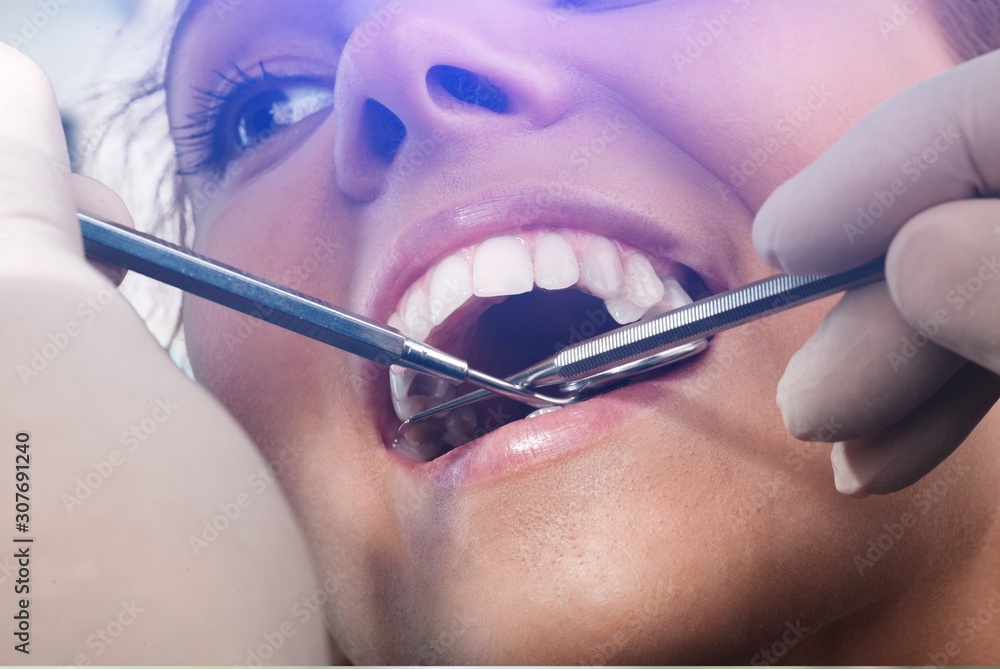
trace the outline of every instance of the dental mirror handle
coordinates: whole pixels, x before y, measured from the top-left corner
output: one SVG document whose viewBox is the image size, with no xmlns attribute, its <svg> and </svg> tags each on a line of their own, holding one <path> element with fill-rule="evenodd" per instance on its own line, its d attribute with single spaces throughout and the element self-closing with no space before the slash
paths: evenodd
<svg viewBox="0 0 1000 669">
<path fill-rule="evenodd" d="M 649 321 L 626 326 L 567 348 L 536 369 L 536 374 L 524 384 L 536 388 L 560 383 L 568 390 L 567 383 L 591 377 L 651 354 L 707 338 L 736 327 L 849 290 L 858 288 L 884 279 L 885 255 L 866 264 L 841 273 L 829 275 L 795 275 L 781 274 L 716 295 L 661 315 Z"/>
<path fill-rule="evenodd" d="M 553 398 L 471 369 L 467 362 L 409 338 L 395 330 L 313 298 L 197 254 L 149 235 L 85 214 L 78 214 L 86 253 L 91 258 L 142 274 L 192 294 L 385 366 L 394 364 L 455 383 L 468 382 L 499 394 L 542 406 L 563 403 L 562 398 Z"/>
<path fill-rule="evenodd" d="M 559 391 L 578 398 L 585 391 L 601 390 L 634 376 L 676 363 L 702 351 L 704 341 L 715 334 L 845 291 L 858 288 L 884 279 L 885 256 L 840 274 L 800 276 L 781 274 L 708 298 L 666 313 L 646 322 L 629 325 L 569 347 L 552 357 L 507 379 L 515 383 L 532 388 L 559 387 Z M 489 398 L 488 392 L 476 391 L 413 415 L 400 426 L 398 435 L 403 436 L 422 421 Z"/>
</svg>

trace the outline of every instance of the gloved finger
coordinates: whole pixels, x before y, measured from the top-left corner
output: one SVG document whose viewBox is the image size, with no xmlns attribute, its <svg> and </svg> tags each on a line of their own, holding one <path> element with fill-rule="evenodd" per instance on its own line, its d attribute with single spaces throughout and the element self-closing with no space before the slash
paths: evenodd
<svg viewBox="0 0 1000 669">
<path fill-rule="evenodd" d="M 933 322 L 940 324 L 931 335 L 935 342 L 996 373 L 1000 373 L 1000 199 L 978 199 L 953 202 L 933 208 L 919 215 L 904 227 L 891 246 L 887 260 L 887 281 L 896 305 L 910 323 Z"/>
<path fill-rule="evenodd" d="M 808 168 L 777 189 L 759 210 L 752 233 L 757 252 L 773 266 L 790 273 L 830 273 L 846 270 L 882 255 L 899 229 L 920 212 L 944 202 L 1000 193 L 1000 77 L 1000 50 L 968 62 L 909 89 L 879 107 Z"/>
<path fill-rule="evenodd" d="M 88 177 L 74 174 L 72 180 L 78 210 L 108 221 L 114 222 L 134 229 L 134 221 L 124 202 L 112 189 L 95 179 Z M 98 261 L 90 261 L 92 265 L 111 280 L 118 287 L 127 275 L 127 270 Z"/>
<path fill-rule="evenodd" d="M 83 252 L 79 229 L 74 215 L 75 205 L 71 187 L 68 152 L 53 90 L 47 78 L 37 65 L 19 52 L 0 43 L 0 91 L 4 91 L 0 112 L 0 232 L 7 242 L 14 243 L 53 245 L 78 254 Z"/>
<path fill-rule="evenodd" d="M 964 368 L 944 385 L 933 397 L 898 423 L 878 434 L 846 443 L 836 443 L 831 454 L 836 486 L 841 493 L 858 497 L 895 492 L 915 483 L 935 468 L 963 443 L 1000 397 L 1000 376 L 969 362 Z"/>
<path fill-rule="evenodd" d="M 831 310 L 806 345 L 793 356 L 778 386 L 777 403 L 789 432 L 798 439 L 830 442 L 851 440 L 877 432 L 897 422 L 929 398 L 962 367 L 965 361 L 952 352 L 935 345 L 905 320 L 895 307 L 886 284 L 882 282 L 849 292 Z"/>
</svg>

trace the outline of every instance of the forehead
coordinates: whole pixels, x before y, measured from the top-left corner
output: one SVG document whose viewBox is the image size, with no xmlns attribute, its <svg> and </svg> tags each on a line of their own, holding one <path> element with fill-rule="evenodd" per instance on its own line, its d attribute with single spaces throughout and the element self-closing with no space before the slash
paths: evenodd
<svg viewBox="0 0 1000 669">
<path fill-rule="evenodd" d="M 343 29 L 362 20 L 387 0 L 177 0 L 176 10 L 177 23 L 171 42 L 167 73 L 168 82 L 172 77 L 180 61 L 191 60 L 187 56 L 179 57 L 179 53 L 193 48 L 198 52 L 212 44 L 233 40 L 244 41 L 248 34 L 255 35 L 265 34 L 276 28 L 292 28 L 303 25 L 318 26 L 336 26 Z"/>
<path fill-rule="evenodd" d="M 186 24 L 203 18 L 207 15 L 221 19 L 227 15 L 240 11 L 260 9 L 266 7 L 277 8 L 283 11 L 294 11 L 299 8 L 320 6 L 326 11 L 335 13 L 346 20 L 360 21 L 369 14 L 394 0 L 271 0 L 263 2 L 256 0 L 178 0 L 176 14 L 180 17 L 179 30 L 183 30 Z"/>
</svg>

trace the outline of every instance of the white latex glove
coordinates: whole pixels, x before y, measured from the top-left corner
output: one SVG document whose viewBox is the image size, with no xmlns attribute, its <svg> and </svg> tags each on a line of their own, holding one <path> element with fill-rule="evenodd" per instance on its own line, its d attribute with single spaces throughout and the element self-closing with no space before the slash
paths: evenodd
<svg viewBox="0 0 1000 669">
<path fill-rule="evenodd" d="M 753 234 L 757 251 L 775 268 L 796 274 L 841 272 L 887 253 L 887 281 L 845 295 L 805 347 L 793 357 L 778 388 L 778 403 L 790 433 L 802 439 L 836 442 L 832 454 L 837 488 L 846 494 L 892 493 L 921 479 L 962 443 L 1000 396 L 1000 249 L 1000 123 L 1000 51 L 969 62 L 903 92 L 875 110 L 819 160 L 775 191 L 757 214 Z"/>
<path fill-rule="evenodd" d="M 302 540 L 276 482 L 263 476 L 264 464 L 245 434 L 215 400 L 176 368 L 111 282 L 85 262 L 76 212 L 78 205 L 106 218 L 128 222 L 124 206 L 107 188 L 86 179 L 72 183 L 65 140 L 51 86 L 36 64 L 0 43 L 0 441 L 4 454 L 0 468 L 0 487 L 6 500 L 3 554 L 0 558 L 0 614 L 7 624 L 0 660 L 4 664 L 247 664 L 247 649 L 256 649 L 286 621 L 294 621 L 294 635 L 274 649 L 274 663 L 322 664 L 331 656 L 319 613 L 304 623 L 289 614 L 296 601 L 317 593 Z M 193 550 L 191 538 L 205 539 L 205 523 L 214 523 L 225 510 L 225 525 L 208 546 Z M 27 656 L 17 649 L 22 620 L 30 627 Z M 15 520 L 15 485 L 29 501 Z M 31 435 L 25 454 L 16 450 L 18 434 Z M 15 557 L 15 549 L 30 550 L 27 566 Z M 34 537 L 34 544 L 11 544 L 12 537 Z"/>
</svg>

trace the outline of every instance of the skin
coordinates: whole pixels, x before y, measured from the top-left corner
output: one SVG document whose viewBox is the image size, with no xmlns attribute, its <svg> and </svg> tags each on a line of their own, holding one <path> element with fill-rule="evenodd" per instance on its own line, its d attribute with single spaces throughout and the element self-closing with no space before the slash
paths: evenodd
<svg viewBox="0 0 1000 669">
<path fill-rule="evenodd" d="M 23 578 L 13 548 L 3 562 L 3 579 L 12 596 L 4 599 L 3 615 L 12 621 L 27 600 L 32 632 L 26 655 L 5 643 L 0 655 L 5 664 L 121 664 L 151 662 L 230 664 L 249 662 L 247 649 L 260 647 L 264 630 L 279 630 L 298 598 L 316 589 L 304 545 L 288 506 L 273 480 L 261 491 L 250 490 L 247 477 L 267 467 L 243 431 L 215 399 L 179 371 L 108 279 L 85 262 L 75 211 L 79 208 L 126 224 L 131 222 L 124 205 L 105 185 L 72 175 L 53 89 L 40 69 L 20 53 L 0 44 L 0 242 L 0 302 L 6 327 L 0 328 L 3 394 L 0 422 L 11 443 L 11 461 L 0 476 L 7 491 L 29 482 L 30 575 Z M 273 657 L 290 664 L 316 663 L 329 658 L 329 647 L 319 615 L 297 626 L 297 644 L 284 644 Z M 241 494 L 255 496 L 212 544 L 195 553 L 189 540 Z M 16 434 L 30 434 L 28 453 L 14 451 Z M 15 464 L 27 462 L 29 479 L 16 480 Z M 32 361 L 40 350 L 47 358 Z"/>
<path fill-rule="evenodd" d="M 957 630 L 989 600 L 987 584 L 997 584 L 995 415 L 990 415 L 952 458 L 904 493 L 860 501 L 839 496 L 832 486 L 826 446 L 800 444 L 788 436 L 773 399 L 782 368 L 819 323 L 830 304 L 807 308 L 717 337 L 704 361 L 670 394 L 653 398 L 586 448 L 495 481 L 430 496 L 384 448 L 368 394 L 368 368 L 341 353 L 265 326 L 244 331 L 245 319 L 196 300 L 187 301 L 184 315 L 193 366 L 201 383 L 225 404 L 279 471 L 328 591 L 327 620 L 338 643 L 354 662 L 790 662 L 841 664 L 922 664 L 954 643 L 953 663 L 998 662 L 995 634 L 979 633 L 967 643 Z M 296 288 L 383 321 L 390 311 L 377 289 L 402 239 L 421 232 L 412 222 L 475 198 L 556 183 L 569 147 L 585 145 L 610 119 L 625 118 L 624 134 L 574 179 L 568 198 L 592 191 L 621 206 L 682 227 L 687 239 L 719 254 L 731 286 L 771 273 L 753 250 L 750 231 L 755 212 L 774 189 L 825 151 L 846 130 L 888 97 L 955 64 L 926 11 L 887 39 L 876 28 L 893 3 L 850 0 L 817 11 L 799 3 L 653 2 L 599 12 L 557 12 L 537 2 L 476 2 L 455 13 L 451 2 L 420 0 L 389 6 L 392 17 L 368 46 L 340 55 L 332 48 L 384 3 L 275 3 L 247 0 L 222 18 L 211 9 L 185 19 L 173 52 L 168 93 L 175 127 L 195 110 L 191 86 L 214 88 L 211 70 L 266 61 L 271 70 L 335 80 L 338 114 L 317 114 L 246 157 L 198 214 L 197 250 L 277 280 L 298 269 Z M 444 64 L 466 67 L 486 46 L 493 77 L 516 94 L 511 114 L 501 118 L 419 101 L 428 67 Z M 350 110 L 371 96 L 402 118 L 415 141 L 440 126 L 450 131 L 420 170 L 399 171 L 416 142 L 404 143 L 392 164 L 365 154 L 361 123 L 352 123 Z M 681 67 L 673 56 L 727 7 L 736 18 L 703 53 Z M 813 87 L 826 87 L 831 94 L 788 139 L 775 125 L 814 95 Z M 731 177 L 742 161 L 778 136 L 784 141 L 757 173 L 738 186 Z M 857 561 L 908 512 L 919 519 L 868 565 Z M 188 193 L 207 193 L 211 175 L 187 177 Z M 410 282 L 426 268 L 404 264 L 397 281 Z M 339 244 L 339 252 L 315 256 L 322 243 Z"/>
<path fill-rule="evenodd" d="M 264 327 L 234 352 L 219 345 L 219 335 L 239 327 L 241 317 L 190 299 L 184 316 L 197 377 L 246 425 L 269 458 L 295 453 L 285 481 L 319 564 L 337 590 L 327 609 L 335 638 L 357 662 L 739 662 L 780 661 L 851 663 L 919 663 L 953 639 L 957 622 L 980 606 L 985 584 L 996 577 L 993 503 L 997 468 L 991 415 L 952 460 L 903 494 L 857 501 L 838 496 L 831 485 L 827 447 L 794 443 L 772 402 L 780 370 L 817 324 L 829 303 L 720 336 L 694 381 L 636 411 L 633 419 L 571 456 L 460 492 L 424 495 L 382 446 L 360 363 L 334 351 Z M 485 194 L 554 183 L 570 146 L 584 145 L 607 118 L 624 117 L 627 131 L 572 183 L 634 210 L 692 223 L 684 233 L 722 254 L 734 285 L 769 273 L 752 248 L 749 224 L 765 198 L 886 98 L 956 64 L 926 11 L 889 39 L 879 34 L 877 21 L 891 12 L 891 3 L 853 0 L 818 10 L 798 3 L 654 2 L 596 12 L 555 11 L 541 2 L 477 2 L 456 13 L 451 3 L 415 0 L 400 6 L 358 1 L 327 7 L 305 2 L 279 9 L 250 0 L 221 21 L 212 10 L 186 18 L 174 48 L 168 92 L 174 125 L 192 111 L 190 85 L 208 87 L 212 68 L 288 54 L 290 71 L 335 77 L 338 113 L 313 117 L 240 164 L 250 176 L 235 178 L 198 218 L 198 249 L 272 278 L 304 263 L 319 239 L 333 234 L 344 250 L 297 287 L 377 319 L 389 316 L 375 289 L 399 239 L 422 231 L 407 223 Z M 426 69 L 441 63 L 466 67 L 486 49 L 491 79 L 511 89 L 515 112 L 503 118 L 421 101 Z M 391 165 L 371 157 L 352 111 L 365 98 L 377 99 L 401 119 L 411 134 Z M 370 43 L 324 60 L 328 43 L 345 38 L 366 16 L 388 7 L 392 18 Z M 868 568 L 857 563 L 889 523 L 927 505 L 917 524 Z M 700 56 L 678 64 L 689 38 L 728 7 L 735 18 Z M 421 169 L 399 173 L 413 146 L 439 127 L 449 135 Z M 733 169 L 774 137 L 781 146 L 746 183 L 733 183 Z M 818 90 L 830 93 L 788 139 L 775 125 Z M 996 641 L 981 634 L 952 661 L 996 659 Z M 275 46 L 264 25 L 296 35 L 300 51 Z M 790 624 L 809 630 L 788 649 L 779 642 Z M 404 284 L 427 268 L 405 266 Z M 203 175 L 185 182 L 195 192 L 206 187 Z M 935 483 L 949 492 L 926 503 Z"/>
</svg>

